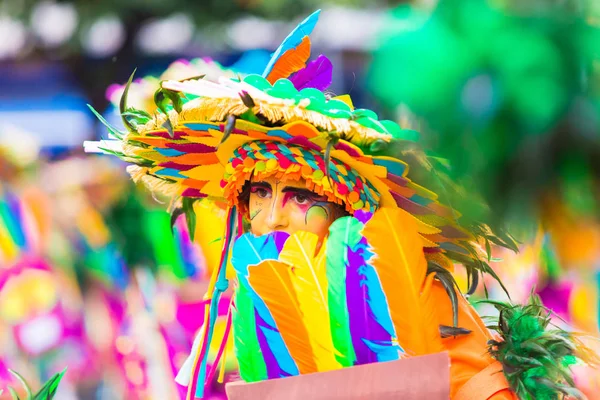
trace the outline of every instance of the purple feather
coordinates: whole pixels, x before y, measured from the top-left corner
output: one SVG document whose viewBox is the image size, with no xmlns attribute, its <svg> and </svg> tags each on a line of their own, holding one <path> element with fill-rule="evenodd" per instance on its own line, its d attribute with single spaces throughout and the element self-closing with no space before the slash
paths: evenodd
<svg viewBox="0 0 600 400">
<path fill-rule="evenodd" d="M 178 130 L 174 130 L 173 132 L 173 136 L 170 135 L 169 132 L 158 131 L 152 132 L 152 136 L 160 137 L 166 139 L 170 139 L 181 140 L 182 137 L 189 135 L 187 132 Z"/>
<path fill-rule="evenodd" d="M 166 143 L 166 147 L 186 153 L 211 153 L 215 151 L 215 147 L 206 145 L 199 143 Z"/>
<path fill-rule="evenodd" d="M 366 345 L 365 340 L 377 343 L 390 342 L 391 338 L 390 334 L 377 322 L 368 304 L 369 296 L 368 290 L 370 286 L 366 284 L 363 268 L 366 264 L 365 258 L 364 247 L 359 245 L 356 252 L 348 249 L 348 256 L 349 264 L 347 269 L 346 282 L 347 303 L 349 312 L 350 331 L 356 356 L 356 365 L 378 362 L 378 354 Z"/>
<path fill-rule="evenodd" d="M 202 194 L 200 190 L 193 188 L 188 188 L 184 190 L 182 194 L 182 197 L 186 197 L 201 198 L 207 197 L 207 195 L 203 193 Z"/>
<path fill-rule="evenodd" d="M 325 90 L 332 84 L 332 73 L 333 67 L 331 62 L 325 55 L 319 55 L 316 59 L 308 63 L 306 67 L 300 70 L 291 77 L 290 80 L 298 91 L 305 88 L 315 88 L 319 90 Z"/>
<path fill-rule="evenodd" d="M 268 343 L 267 334 L 270 331 L 276 334 L 280 334 L 276 331 L 275 331 L 263 320 L 255 308 L 255 316 L 257 337 L 264 361 L 266 366 L 268 379 L 273 379 L 290 376 L 291 374 L 281 369 L 276 357 Z"/>
<path fill-rule="evenodd" d="M 181 171 L 187 171 L 193 168 L 197 167 L 198 166 L 193 164 L 191 165 L 186 165 L 180 164 L 171 161 L 165 162 L 164 162 L 157 165 L 164 168 L 175 169 Z"/>
<path fill-rule="evenodd" d="M 281 231 L 275 231 L 269 235 L 273 236 L 273 240 L 275 243 L 278 253 L 279 254 L 282 250 L 286 241 L 290 237 L 289 233 Z"/>
<path fill-rule="evenodd" d="M 353 216 L 362 223 L 365 224 L 370 220 L 373 214 L 372 212 L 366 211 L 361 209 L 356 211 L 355 212 Z"/>
</svg>

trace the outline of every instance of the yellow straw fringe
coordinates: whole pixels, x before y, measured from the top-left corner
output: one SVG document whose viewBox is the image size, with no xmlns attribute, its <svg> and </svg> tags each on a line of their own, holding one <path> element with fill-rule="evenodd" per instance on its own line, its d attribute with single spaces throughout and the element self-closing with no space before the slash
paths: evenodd
<svg viewBox="0 0 600 400">
<path fill-rule="evenodd" d="M 138 165 L 130 165 L 125 168 L 135 183 L 139 183 L 140 181 L 152 192 L 161 194 L 170 197 L 174 197 L 178 192 L 180 184 L 171 182 L 149 175 L 149 168 L 137 166 Z"/>
</svg>

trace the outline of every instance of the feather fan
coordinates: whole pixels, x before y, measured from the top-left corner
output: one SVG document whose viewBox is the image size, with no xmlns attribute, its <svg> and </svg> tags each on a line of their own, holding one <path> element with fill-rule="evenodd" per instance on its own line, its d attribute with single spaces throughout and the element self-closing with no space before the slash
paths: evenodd
<svg viewBox="0 0 600 400">
<path fill-rule="evenodd" d="M 443 351 L 438 327 L 439 325 L 433 298 L 430 293 L 434 275 L 426 277 L 427 266 L 420 237 L 414 219 L 403 210 L 379 209 L 365 226 L 363 233 L 367 240 L 371 251 L 375 254 L 368 262 L 377 272 L 388 301 L 392 321 L 400 344 L 407 354 L 413 356 Z M 382 236 L 382 232 L 388 233 Z"/>
</svg>

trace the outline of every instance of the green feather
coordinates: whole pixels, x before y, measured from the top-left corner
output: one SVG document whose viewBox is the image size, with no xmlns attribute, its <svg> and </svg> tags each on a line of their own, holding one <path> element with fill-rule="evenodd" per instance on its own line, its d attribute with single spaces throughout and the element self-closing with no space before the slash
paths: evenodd
<svg viewBox="0 0 600 400">
<path fill-rule="evenodd" d="M 97 118 L 108 130 L 113 136 L 120 140 L 122 140 L 125 134 L 126 133 L 122 132 L 115 128 L 99 113 L 89 104 L 87 104 L 87 106 Z"/>
<path fill-rule="evenodd" d="M 435 262 L 429 261 L 428 266 L 427 275 L 435 273 L 437 278 L 443 286 L 449 297 L 451 302 L 453 315 L 453 327 L 456 328 L 458 327 L 458 301 L 457 292 L 460 292 L 460 289 L 453 276 L 451 272 L 446 269 Z"/>
<path fill-rule="evenodd" d="M 43 387 L 39 390 L 33 398 L 33 400 L 51 400 L 56 394 L 58 386 L 62 378 L 66 371 L 66 367 L 62 372 L 56 374 L 45 383 Z"/>
<path fill-rule="evenodd" d="M 119 103 L 119 108 L 123 124 L 131 132 L 137 132 L 135 127 L 124 114 L 125 114 L 128 109 L 127 105 L 127 101 L 129 89 L 133 80 L 137 67 L 131 74 L 125 87 Z"/>
<path fill-rule="evenodd" d="M 326 254 L 327 258 L 326 273 L 328 284 L 328 303 L 330 318 L 330 326 L 337 360 L 345 367 L 352 366 L 356 359 L 351 336 L 346 294 L 346 269 L 348 262 L 347 247 L 353 247 L 360 241 L 363 224 L 351 217 L 345 217 L 339 219 L 331 225 L 329 239 L 327 243 Z"/>
<path fill-rule="evenodd" d="M 12 375 L 16 377 L 17 379 L 21 384 L 25 390 L 26 396 L 26 400 L 31 400 L 33 395 L 30 387 L 26 381 L 20 374 L 15 371 L 9 369 L 9 371 Z"/>
<path fill-rule="evenodd" d="M 238 360 L 240 376 L 246 382 L 255 382 L 267 379 L 266 365 L 262 355 L 256 332 L 255 311 L 248 289 L 242 285 L 239 285 L 236 291 L 235 298 L 235 306 L 232 311 L 232 319 L 234 338 L 234 348 L 236 359 Z"/>
<path fill-rule="evenodd" d="M 194 210 L 193 205 L 196 199 L 187 197 L 182 198 L 182 206 L 183 212 L 185 216 L 188 229 L 188 233 L 191 241 L 194 241 L 196 228 L 196 214 Z"/>
<path fill-rule="evenodd" d="M 26 381 L 21 375 L 14 371 L 9 369 L 9 372 L 17 378 L 25 390 L 26 396 L 24 400 L 52 400 L 56 393 L 59 384 L 66 371 L 66 367 L 62 372 L 56 374 L 50 378 L 38 392 L 34 396 L 30 387 Z M 20 398 L 15 390 L 9 386 L 8 390 L 13 400 L 20 400 Z M 1 390 L 0 394 L 2 394 Z"/>
<path fill-rule="evenodd" d="M 17 393 L 12 387 L 8 387 L 9 392 L 11 395 L 11 400 L 20 400 L 20 398 Z"/>
</svg>

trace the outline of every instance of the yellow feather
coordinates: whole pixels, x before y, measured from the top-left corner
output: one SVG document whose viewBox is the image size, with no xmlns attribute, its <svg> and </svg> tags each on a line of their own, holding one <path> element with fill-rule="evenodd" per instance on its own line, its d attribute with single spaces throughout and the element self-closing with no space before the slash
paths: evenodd
<svg viewBox="0 0 600 400">
<path fill-rule="evenodd" d="M 192 143 L 196 143 L 203 144 L 207 146 L 211 146 L 214 147 L 218 145 L 220 140 L 218 138 L 214 137 L 204 137 L 188 136 L 184 136 L 184 137 L 188 142 Z"/>
<path fill-rule="evenodd" d="M 370 262 L 378 273 L 382 286 L 387 298 L 392 320 L 398 336 L 398 342 L 409 355 L 420 355 L 443 351 L 439 331 L 439 324 L 430 290 L 432 284 L 433 274 L 426 279 L 427 265 L 423 250 L 423 242 L 417 231 L 417 225 L 414 219 L 403 210 L 382 208 L 376 212 L 364 228 L 363 233 L 375 255 Z"/>
<path fill-rule="evenodd" d="M 142 157 L 148 160 L 155 161 L 153 162 L 160 163 L 165 162 L 170 160 L 167 157 L 162 155 L 156 151 L 156 148 L 152 148 L 149 150 L 143 151 L 139 151 L 137 154 Z"/>
<path fill-rule="evenodd" d="M 342 367 L 335 357 L 335 351 L 329 325 L 329 317 L 326 270 L 326 259 L 324 245 L 316 255 L 318 238 L 315 234 L 304 232 L 297 232 L 287 240 L 278 259 L 292 266 L 292 281 L 299 300 L 300 308 L 302 312 L 302 322 L 309 329 L 311 347 L 317 370 L 312 372 L 320 372 L 338 369 Z"/>
<path fill-rule="evenodd" d="M 301 374 L 316 372 L 317 366 L 312 353 L 311 343 L 307 329 L 307 325 L 303 324 L 303 316 L 291 277 L 291 267 L 281 262 L 269 260 L 263 262 L 256 266 L 249 266 L 249 282 L 252 287 L 265 303 L 272 315 L 285 343 Z"/>
<path fill-rule="evenodd" d="M 440 247 L 439 246 L 439 244 L 430 240 L 424 236 L 421 236 L 423 247 L 432 248 Z"/>
<path fill-rule="evenodd" d="M 221 164 L 209 164 L 207 165 L 200 165 L 191 169 L 187 171 L 181 171 L 180 174 L 187 177 L 202 181 L 209 181 L 214 180 L 214 176 L 223 176 L 225 169 Z"/>
<path fill-rule="evenodd" d="M 209 197 L 222 198 L 223 196 L 223 191 L 220 185 L 220 182 L 216 180 L 211 180 L 205 184 L 201 189 L 201 193 L 208 195 Z"/>
</svg>

